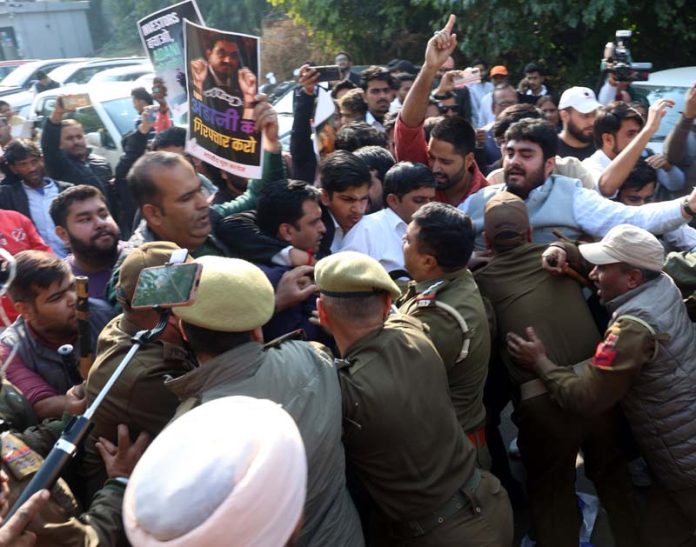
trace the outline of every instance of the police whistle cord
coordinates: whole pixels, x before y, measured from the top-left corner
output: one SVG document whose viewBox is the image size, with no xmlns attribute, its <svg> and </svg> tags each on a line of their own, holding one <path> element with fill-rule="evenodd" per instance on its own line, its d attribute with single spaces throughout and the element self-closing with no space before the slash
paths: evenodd
<svg viewBox="0 0 696 547">
<path fill-rule="evenodd" d="M 74 417 L 70 421 L 44 461 L 40 468 L 20 495 L 6 516 L 2 524 L 4 526 L 24 503 L 35 493 L 43 489 L 50 489 L 61 474 L 65 467 L 76 452 L 78 447 L 91 429 L 91 419 L 111 389 L 137 352 L 141 347 L 157 338 L 166 328 L 171 311 L 167 309 L 161 312 L 159 321 L 153 329 L 140 331 L 132 338 L 133 345 L 93 402 L 86 410 L 83 415 Z"/>
</svg>

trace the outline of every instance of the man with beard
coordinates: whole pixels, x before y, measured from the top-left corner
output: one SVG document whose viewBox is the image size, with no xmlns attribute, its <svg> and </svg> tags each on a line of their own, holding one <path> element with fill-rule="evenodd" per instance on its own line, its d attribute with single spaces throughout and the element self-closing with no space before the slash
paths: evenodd
<svg viewBox="0 0 696 547">
<path fill-rule="evenodd" d="M 72 359 L 65 359 L 58 352 L 58 348 L 66 344 L 75 344 L 77 336 L 77 320 L 75 280 L 66 263 L 52 254 L 41 251 L 28 250 L 16 255 L 16 275 L 9 287 L 9 294 L 20 316 L 17 320 L 0 335 L 0 360 L 9 362 L 6 373 L 7 379 L 19 389 L 31 404 L 39 419 L 62 416 L 66 403 L 65 393 L 74 385 L 82 381 Z"/>
<path fill-rule="evenodd" d="M 445 28 L 432 37 L 427 44 L 424 63 L 411 89 L 406 97 L 403 107 L 397 119 L 394 134 L 396 161 L 408 161 L 429 165 L 438 184 L 436 200 L 458 206 L 470 195 L 488 184 L 475 162 L 474 156 L 475 144 L 475 131 L 467 121 L 459 117 L 446 118 L 438 122 L 431 131 L 429 143 L 426 143 L 423 127 L 430 93 L 437 71 L 456 47 L 456 37 L 451 34 L 456 17 L 451 16 Z"/>
<path fill-rule="evenodd" d="M 395 95 L 395 85 L 393 77 L 389 71 L 381 67 L 375 66 L 371 66 L 361 73 L 360 85 L 364 92 L 364 96 L 368 109 L 366 116 L 366 122 L 380 131 L 384 131 L 383 123 L 384 117 L 389 111 L 391 103 Z"/>
<path fill-rule="evenodd" d="M 0 186 L 0 209 L 4 209 L 17 211 L 32 220 L 42 238 L 58 256 L 63 257 L 67 255 L 67 249 L 64 243 L 55 233 L 55 225 L 48 213 L 51 201 L 61 192 L 72 185 L 61 181 L 57 181 L 45 176 L 44 159 L 39 148 L 29 140 L 17 140 L 10 143 L 5 149 L 5 160 L 14 177 Z"/>
<path fill-rule="evenodd" d="M 552 174 L 558 142 L 558 137 L 552 125 L 546 121 L 525 119 L 513 124 L 505 134 L 504 163 L 505 184 L 490 186 L 469 197 L 459 208 L 471 216 L 477 235 L 477 248 L 484 249 L 481 233 L 483 229 L 483 214 L 485 205 L 492 196 L 501 191 L 508 191 L 520 197 L 526 202 L 533 231 L 533 241 L 537 243 L 549 243 L 557 239 L 556 230 L 575 242 L 585 236 L 599 238 L 606 234 L 613 226 L 626 223 L 641 227 L 655 234 L 660 234 L 676 229 L 693 218 L 696 207 L 696 189 L 687 197 L 665 202 L 648 204 L 637 207 L 628 207 L 601 197 L 595 190 L 584 188 L 579 180 Z"/>
<path fill-rule="evenodd" d="M 620 403 L 641 450 L 655 477 L 655 482 L 649 492 L 641 537 L 647 545 L 693 545 L 696 525 L 696 461 L 693 448 L 696 418 L 693 394 L 696 383 L 696 325 L 690 321 L 680 292 L 670 277 L 662 272 L 665 257 L 662 245 L 654 236 L 634 226 L 620 225 L 610 230 L 600 242 L 578 246 L 580 253 L 594 267 L 589 275 L 598 289 L 598 296 L 611 313 L 610 323 L 592 358 L 579 363 L 551 361 L 534 328 L 527 326 L 525 338 L 512 332 L 507 335 L 508 349 L 518 364 L 536 373 L 559 406 L 580 416 L 595 416 Z"/>
<path fill-rule="evenodd" d="M 250 109 L 257 93 L 256 78 L 252 71 L 248 68 L 243 66 L 239 45 L 229 37 L 215 33 L 209 41 L 205 54 L 207 60 L 199 59 L 191 61 L 191 70 L 194 90 L 194 94 L 198 94 L 198 99 L 203 100 L 204 91 L 215 88 L 219 88 L 243 101 L 245 110 Z M 252 117 L 244 115 L 245 119 Z"/>
<path fill-rule="evenodd" d="M 109 211 L 103 194 L 95 188 L 87 185 L 78 185 L 70 188 L 55 198 L 50 207 L 50 214 L 56 226 L 56 233 L 71 251 L 66 259 L 74 275 L 89 277 L 89 297 L 106 300 L 106 287 L 119 254 L 119 229 Z"/>
<path fill-rule="evenodd" d="M 558 108 L 559 108 L 563 128 L 559 135 L 557 154 L 562 157 L 571 156 L 575 157 L 582 161 L 592 155 L 595 150 L 593 143 L 593 126 L 597 109 L 601 106 L 592 90 L 585 87 L 572 87 L 564 92 L 561 96 Z"/>
</svg>

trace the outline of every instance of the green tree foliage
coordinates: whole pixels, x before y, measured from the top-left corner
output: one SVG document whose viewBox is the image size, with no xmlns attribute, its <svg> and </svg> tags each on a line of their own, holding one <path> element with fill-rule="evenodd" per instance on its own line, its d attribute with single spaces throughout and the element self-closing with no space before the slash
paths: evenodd
<svg viewBox="0 0 696 547">
<path fill-rule="evenodd" d="M 112 28 L 102 28 L 92 32 L 99 37 L 95 42 L 95 47 L 103 54 L 142 54 L 142 47 L 137 30 L 137 21 L 148 14 L 178 2 L 175 0 L 99 0 L 106 20 L 112 21 Z M 260 34 L 261 24 L 264 18 L 272 9 L 265 0 L 198 0 L 197 4 L 207 25 L 220 29 L 252 34 Z"/>
<path fill-rule="evenodd" d="M 419 64 L 427 37 L 443 24 L 450 12 L 458 16 L 456 30 L 460 45 L 460 63 L 470 62 L 477 57 L 485 57 L 491 64 L 504 63 L 518 76 L 525 63 L 534 60 L 544 60 L 559 87 L 567 82 L 595 84 L 605 43 L 613 40 L 616 29 L 629 29 L 633 31 L 632 52 L 635 61 L 652 61 L 657 69 L 693 64 L 692 52 L 696 50 L 696 2 L 690 0 L 553 0 L 388 0 L 367 2 L 361 0 L 270 0 L 273 5 L 285 9 L 294 18 L 314 30 L 316 38 L 335 51 L 338 47 L 353 52 L 358 63 L 384 62 L 392 57 L 405 57 Z"/>
</svg>

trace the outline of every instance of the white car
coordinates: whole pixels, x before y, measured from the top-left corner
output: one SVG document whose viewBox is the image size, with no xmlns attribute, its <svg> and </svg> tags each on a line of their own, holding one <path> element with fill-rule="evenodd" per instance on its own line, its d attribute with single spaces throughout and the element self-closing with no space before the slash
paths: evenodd
<svg viewBox="0 0 696 547">
<path fill-rule="evenodd" d="M 151 63 L 148 62 L 136 65 L 123 66 L 101 71 L 96 74 L 90 79 L 88 84 L 112 81 L 125 81 L 132 82 L 137 80 L 141 77 L 151 75 L 154 77 L 154 68 Z"/>
<path fill-rule="evenodd" d="M 675 101 L 674 107 L 668 110 L 658 130 L 647 146 L 657 154 L 662 152 L 664 140 L 678 121 L 680 114 L 684 109 L 685 95 L 689 88 L 696 84 L 696 66 L 664 70 L 652 73 L 647 81 L 633 83 L 631 87 L 641 95 L 645 95 L 651 105 L 661 99 L 671 99 Z"/>
<path fill-rule="evenodd" d="M 67 116 L 77 120 L 83 125 L 86 135 L 87 144 L 93 149 L 94 153 L 106 157 L 113 168 L 116 166 L 123 152 L 121 141 L 125 134 L 135 129 L 135 122 L 138 117 L 131 98 L 132 82 L 107 82 L 96 84 L 73 85 L 42 92 L 35 97 L 30 110 L 31 118 L 41 126 L 44 120 L 49 117 L 53 111 L 57 97 L 64 94 L 88 94 L 91 104 Z"/>
<path fill-rule="evenodd" d="M 61 66 L 53 70 L 48 74 L 50 78 L 64 85 L 73 83 L 76 84 L 83 84 L 89 82 L 93 76 L 102 71 L 118 67 L 138 65 L 149 63 L 146 58 L 140 57 L 130 57 L 128 58 L 115 58 L 111 59 L 103 58 L 99 58 L 77 63 L 72 63 Z"/>
</svg>

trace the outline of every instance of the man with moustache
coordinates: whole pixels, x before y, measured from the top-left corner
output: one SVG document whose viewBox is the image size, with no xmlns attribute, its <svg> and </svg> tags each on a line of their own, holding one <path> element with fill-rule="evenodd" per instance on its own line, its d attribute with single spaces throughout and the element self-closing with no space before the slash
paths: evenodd
<svg viewBox="0 0 696 547">
<path fill-rule="evenodd" d="M 642 229 L 623 224 L 611 229 L 600 242 L 578 246 L 580 253 L 594 268 L 589 275 L 597 287 L 600 300 L 612 314 L 609 325 L 592 358 L 580 363 L 553 363 L 547 356 L 544 345 L 531 326 L 527 328 L 525 338 L 511 332 L 507 335 L 508 349 L 518 364 L 537 374 L 558 404 L 571 412 L 587 416 L 595 416 L 620 403 L 642 452 L 657 480 L 648 493 L 648 505 L 643 521 L 643 537 L 648 545 L 693 545 L 696 525 L 696 462 L 693 445 L 696 417 L 693 394 L 696 383 L 696 325 L 690 321 L 680 292 L 670 277 L 663 273 L 664 248 L 654 236 Z"/>
<path fill-rule="evenodd" d="M 50 211 L 51 217 L 56 226 L 56 233 L 71 251 L 66 259 L 74 275 L 89 277 L 89 297 L 106 300 L 106 288 L 114 265 L 118 257 L 120 247 L 118 226 L 110 213 L 103 195 L 98 189 L 87 185 L 79 185 L 71 187 L 56 197 L 51 204 Z"/>
<path fill-rule="evenodd" d="M 504 162 L 505 184 L 490 186 L 469 197 L 459 208 L 471 216 L 477 236 L 477 249 L 484 249 L 482 237 L 484 207 L 488 200 L 498 192 L 508 191 L 522 198 L 527 205 L 533 234 L 533 241 L 537 243 L 549 243 L 558 239 L 554 231 L 559 231 L 566 237 L 574 241 L 586 236 L 597 238 L 604 236 L 612 227 L 621 224 L 632 224 L 658 235 L 676 229 L 692 219 L 696 213 L 696 189 L 687 197 L 665 202 L 648 204 L 638 207 L 628 207 L 601 197 L 595 190 L 584 188 L 579 180 L 552 174 L 558 143 L 558 137 L 552 125 L 544 120 L 524 119 L 512 125 L 505 134 Z"/>
<path fill-rule="evenodd" d="M 0 186 L 0 209 L 14 210 L 29 218 L 34 224 L 39 234 L 42 238 L 58 256 L 63 257 L 67 255 L 67 249 L 64 243 L 55 233 L 55 225 L 48 213 L 51 201 L 61 192 L 67 189 L 71 184 L 53 179 L 45 176 L 44 158 L 39 148 L 32 142 L 28 140 L 14 140 L 4 149 L 4 159 L 13 175 Z"/>
<path fill-rule="evenodd" d="M 557 154 L 561 157 L 572 156 L 582 161 L 592 155 L 596 151 L 593 142 L 593 128 L 597 109 L 601 106 L 592 90 L 584 87 L 572 87 L 564 92 L 561 96 L 558 108 L 560 112 L 563 129 L 559 134 L 558 149 Z"/>
<path fill-rule="evenodd" d="M 429 165 L 438 184 L 436 200 L 458 206 L 471 194 L 488 185 L 488 183 L 476 164 L 474 157 L 475 143 L 475 130 L 465 119 L 458 117 L 445 118 L 436 124 L 430 133 L 430 141 L 426 143 L 423 127 L 432 85 L 438 70 L 456 47 L 456 37 L 451 35 L 456 20 L 452 15 L 445 28 L 433 37 L 427 44 L 424 64 L 404 102 L 403 107 L 397 119 L 394 132 L 396 160 Z M 447 44 L 440 45 L 438 37 L 447 35 Z"/>
<path fill-rule="evenodd" d="M 388 70 L 378 66 L 373 65 L 365 70 L 361 74 L 360 86 L 364 91 L 364 96 L 368 109 L 366 116 L 366 122 L 380 131 L 384 131 L 383 121 L 385 116 L 389 111 L 393 99 L 395 95 L 395 83 L 392 75 Z"/>
<path fill-rule="evenodd" d="M 57 349 L 66 344 L 75 344 L 77 336 L 77 321 L 75 279 L 64 261 L 47 252 L 30 250 L 16 254 L 16 275 L 9 287 L 9 294 L 20 316 L 13 324 L 0 334 L 0 360 L 4 362 L 11 357 L 6 373 L 7 379 L 19 389 L 31 404 L 39 419 L 61 417 L 65 408 L 66 392 L 74 385 L 82 382 L 74 363 L 62 358 Z"/>
</svg>

